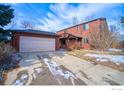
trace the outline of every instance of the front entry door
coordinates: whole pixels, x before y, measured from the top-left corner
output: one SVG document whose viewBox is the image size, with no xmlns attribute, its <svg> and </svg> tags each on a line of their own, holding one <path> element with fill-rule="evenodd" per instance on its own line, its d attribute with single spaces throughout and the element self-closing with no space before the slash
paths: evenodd
<svg viewBox="0 0 124 93">
<path fill-rule="evenodd" d="M 60 39 L 61 44 L 61 48 L 66 48 L 66 39 Z"/>
</svg>

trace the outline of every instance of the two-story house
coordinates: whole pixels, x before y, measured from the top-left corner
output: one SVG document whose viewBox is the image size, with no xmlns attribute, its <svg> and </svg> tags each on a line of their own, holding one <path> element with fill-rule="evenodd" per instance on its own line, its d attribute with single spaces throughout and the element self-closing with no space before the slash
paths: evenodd
<svg viewBox="0 0 124 93">
<path fill-rule="evenodd" d="M 57 44 L 57 45 L 58 50 L 59 48 L 63 48 L 71 50 L 76 48 L 77 49 L 83 48 L 86 49 L 91 49 L 91 47 L 90 42 L 92 38 L 91 38 L 88 36 L 90 32 L 95 31 L 95 32 L 105 30 L 103 29 L 108 28 L 107 23 L 105 18 L 100 18 L 96 19 L 86 22 L 73 26 L 69 27 L 65 29 L 63 29 L 57 32 L 58 37 L 59 36 Z"/>
</svg>

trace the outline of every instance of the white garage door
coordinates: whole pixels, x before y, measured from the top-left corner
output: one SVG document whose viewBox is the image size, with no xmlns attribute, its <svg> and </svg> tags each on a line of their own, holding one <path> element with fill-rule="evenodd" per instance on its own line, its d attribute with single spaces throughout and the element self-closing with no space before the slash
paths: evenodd
<svg viewBox="0 0 124 93">
<path fill-rule="evenodd" d="M 42 51 L 54 51 L 55 49 L 55 39 L 53 38 L 54 39 L 50 38 L 44 38 L 34 37 L 24 36 L 20 36 L 20 47 L 19 45 L 20 49 L 20 52 L 27 52 Z"/>
</svg>

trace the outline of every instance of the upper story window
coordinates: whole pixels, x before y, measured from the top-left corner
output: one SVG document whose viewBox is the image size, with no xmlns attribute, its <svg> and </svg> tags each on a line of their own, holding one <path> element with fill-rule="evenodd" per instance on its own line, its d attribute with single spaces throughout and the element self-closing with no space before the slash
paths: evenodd
<svg viewBox="0 0 124 93">
<path fill-rule="evenodd" d="M 77 27 L 77 31 L 80 31 L 80 27 L 78 25 Z"/>
<path fill-rule="evenodd" d="M 83 24 L 83 30 L 88 30 L 89 29 L 89 25 L 87 24 Z"/>
</svg>

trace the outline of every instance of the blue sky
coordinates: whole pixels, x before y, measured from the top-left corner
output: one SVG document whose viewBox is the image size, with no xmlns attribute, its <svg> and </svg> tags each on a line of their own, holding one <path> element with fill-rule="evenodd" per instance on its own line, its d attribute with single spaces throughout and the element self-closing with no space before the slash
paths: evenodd
<svg viewBox="0 0 124 93">
<path fill-rule="evenodd" d="M 87 18 L 91 18 L 92 19 L 96 18 L 103 17 L 107 19 L 108 25 L 111 25 L 117 23 L 118 19 L 121 16 L 119 15 L 124 15 L 124 4 L 115 4 L 117 3 L 111 4 L 96 4 L 88 3 L 83 4 L 77 3 L 59 3 L 55 4 L 51 3 L 32 3 L 22 4 L 12 3 L 10 4 L 15 11 L 14 12 L 15 17 L 12 21 L 16 23 L 12 28 L 10 23 L 7 27 L 11 27 L 11 29 L 21 29 L 21 22 L 24 21 L 28 21 L 32 23 L 35 27 L 35 29 L 48 31 L 52 31 L 55 32 L 59 30 L 73 25 L 73 18 L 76 17 L 79 23 L 86 21 Z M 120 31 L 123 35 L 124 33 L 124 32 Z"/>
</svg>

